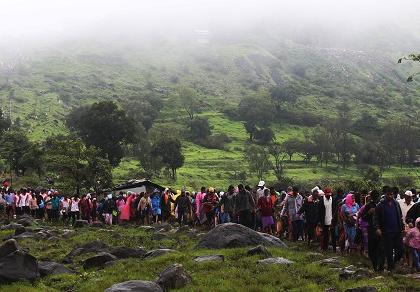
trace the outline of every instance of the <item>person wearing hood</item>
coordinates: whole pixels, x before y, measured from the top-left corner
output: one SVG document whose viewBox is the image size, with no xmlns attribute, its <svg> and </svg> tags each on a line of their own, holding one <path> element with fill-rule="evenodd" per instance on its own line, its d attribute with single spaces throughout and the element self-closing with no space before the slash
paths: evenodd
<svg viewBox="0 0 420 292">
<path fill-rule="evenodd" d="M 202 207 L 207 219 L 207 223 L 209 228 L 213 228 L 211 227 L 214 226 L 215 220 L 215 207 L 218 203 L 219 200 L 217 196 L 213 187 L 208 187 L 208 192 L 205 196 L 202 201 Z"/>
<path fill-rule="evenodd" d="M 346 197 L 345 202 L 342 207 L 342 212 L 344 220 L 345 238 L 346 239 L 345 243 L 345 247 L 348 252 L 355 248 L 354 244 L 354 240 L 356 235 L 357 213 L 359 209 L 359 205 L 355 201 L 354 194 L 350 193 Z"/>
<path fill-rule="evenodd" d="M 153 220 L 156 224 L 160 219 L 161 221 L 161 197 L 158 189 L 154 189 L 154 190 L 151 196 L 150 197 L 152 204 L 151 208 L 153 219 Z"/>
</svg>

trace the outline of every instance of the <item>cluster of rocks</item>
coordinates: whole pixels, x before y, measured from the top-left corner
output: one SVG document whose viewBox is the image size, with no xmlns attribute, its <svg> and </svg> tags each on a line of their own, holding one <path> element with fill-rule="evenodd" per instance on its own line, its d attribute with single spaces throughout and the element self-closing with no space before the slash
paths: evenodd
<svg viewBox="0 0 420 292">
<path fill-rule="evenodd" d="M 181 264 L 175 264 L 165 269 L 159 276 L 155 281 L 133 280 L 115 284 L 104 291 L 107 292 L 115 292 L 128 291 L 160 292 L 167 291 L 171 289 L 178 289 L 183 287 L 192 281 L 191 277 L 185 270 Z"/>
<path fill-rule="evenodd" d="M 66 273 L 72 273 L 72 271 L 61 264 L 52 262 L 38 261 L 36 258 L 25 251 L 19 248 L 17 241 L 14 239 L 8 239 L 0 247 L 0 284 L 21 281 L 28 281 L 32 282 L 36 280 L 41 276 L 41 277 L 53 274 Z"/>
</svg>

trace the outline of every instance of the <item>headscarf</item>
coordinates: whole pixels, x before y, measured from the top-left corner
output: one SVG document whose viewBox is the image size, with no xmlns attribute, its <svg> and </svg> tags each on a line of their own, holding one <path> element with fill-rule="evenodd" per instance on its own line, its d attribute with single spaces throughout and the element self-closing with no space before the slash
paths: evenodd
<svg viewBox="0 0 420 292">
<path fill-rule="evenodd" d="M 354 203 L 353 202 L 353 194 L 349 193 L 349 195 L 348 193 L 345 199 L 345 205 L 350 209 L 352 208 Z"/>
</svg>

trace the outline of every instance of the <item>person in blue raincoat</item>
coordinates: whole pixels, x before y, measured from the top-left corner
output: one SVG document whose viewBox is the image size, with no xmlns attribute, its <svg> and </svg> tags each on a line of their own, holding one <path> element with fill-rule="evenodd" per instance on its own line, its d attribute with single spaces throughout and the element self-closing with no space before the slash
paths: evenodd
<svg viewBox="0 0 420 292">
<path fill-rule="evenodd" d="M 152 211 L 153 221 L 156 222 L 160 221 L 161 219 L 161 197 L 160 193 L 158 189 L 154 189 L 154 190 L 151 196 L 150 197 L 152 205 Z"/>
</svg>

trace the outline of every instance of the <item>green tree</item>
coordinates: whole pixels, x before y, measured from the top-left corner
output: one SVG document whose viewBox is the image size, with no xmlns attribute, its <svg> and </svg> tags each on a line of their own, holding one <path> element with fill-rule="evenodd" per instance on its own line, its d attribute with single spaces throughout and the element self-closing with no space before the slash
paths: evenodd
<svg viewBox="0 0 420 292">
<path fill-rule="evenodd" d="M 8 163 L 10 167 L 14 172 L 17 176 L 24 175 L 26 170 L 29 166 L 27 153 L 31 150 L 32 145 L 25 133 L 20 129 L 16 129 L 5 132 L 1 137 L 0 144 L 1 155 Z"/>
<path fill-rule="evenodd" d="M 255 96 L 248 96 L 242 99 L 239 104 L 238 109 L 239 110 L 241 119 L 246 123 L 244 125 L 246 130 L 250 136 L 250 141 L 252 141 L 258 129 L 268 127 L 268 126 L 272 120 L 273 114 L 272 107 L 270 103 L 265 96 L 261 95 L 257 95 Z"/>
<path fill-rule="evenodd" d="M 60 188 L 68 192 L 76 191 L 79 195 L 82 188 L 88 189 L 92 188 L 96 191 L 112 186 L 112 168 L 108 160 L 101 157 L 98 149 L 93 146 L 88 147 L 78 138 L 66 136 L 54 136 L 48 138 L 45 143 L 45 147 L 46 159 L 45 157 L 47 171 L 53 173 L 56 178 L 56 182 Z"/>
<path fill-rule="evenodd" d="M 0 135 L 2 135 L 5 131 L 9 129 L 11 125 L 9 118 L 7 118 L 4 114 L 2 110 L 0 110 Z"/>
<path fill-rule="evenodd" d="M 297 98 L 297 97 L 291 89 L 286 86 L 275 86 L 270 89 L 270 96 L 273 103 L 275 107 L 277 113 L 280 113 L 283 108 L 285 104 L 291 104 L 295 102 Z"/>
<path fill-rule="evenodd" d="M 268 150 L 269 153 L 274 160 L 274 164 L 272 164 L 273 170 L 276 177 L 279 182 L 283 177 L 284 171 L 284 160 L 287 156 L 287 153 L 286 153 L 283 145 L 277 142 L 274 142 L 269 145 Z"/>
<path fill-rule="evenodd" d="M 283 142 L 283 147 L 285 152 L 289 157 L 289 163 L 290 161 L 291 163 L 293 154 L 294 154 L 299 151 L 299 146 L 301 142 L 299 139 L 295 138 L 291 138 Z"/>
<path fill-rule="evenodd" d="M 202 107 L 197 93 L 194 89 L 187 87 L 183 86 L 178 88 L 178 94 L 180 99 L 180 103 L 182 107 L 187 113 L 190 120 L 194 120 L 195 114 L 200 112 Z"/>
<path fill-rule="evenodd" d="M 398 63 L 402 63 L 403 60 L 413 61 L 416 62 L 420 62 L 420 54 L 418 53 L 414 53 L 409 55 L 407 56 L 409 57 L 403 57 L 398 60 Z M 413 81 L 415 76 L 420 74 L 420 72 L 416 72 L 407 77 L 407 82 L 411 82 Z"/>
<path fill-rule="evenodd" d="M 259 180 L 262 180 L 265 174 L 272 168 L 272 164 L 269 159 L 269 153 L 264 147 L 251 144 L 246 147 L 244 155 L 249 167 L 250 172 L 256 174 Z"/>
<path fill-rule="evenodd" d="M 94 146 L 101 150 L 101 153 L 108 158 L 112 166 L 117 166 L 124 154 L 122 146 L 125 144 L 136 143 L 142 138 L 141 131 L 136 125 L 132 119 L 127 116 L 124 110 L 119 109 L 115 103 L 109 101 L 95 103 L 89 107 L 83 107 L 75 109 L 71 112 L 67 118 L 67 124 L 69 128 L 78 134 L 86 145 L 90 146 Z"/>
<path fill-rule="evenodd" d="M 152 157 L 156 158 L 160 158 L 165 167 L 170 171 L 170 175 L 172 179 L 176 179 L 176 173 L 177 169 L 183 166 L 185 159 L 184 155 L 182 153 L 182 149 L 181 140 L 174 138 L 163 138 L 156 142 L 152 147 L 151 153 Z"/>
<path fill-rule="evenodd" d="M 189 121 L 189 126 L 191 134 L 191 138 L 194 140 L 200 140 L 207 139 L 211 134 L 211 128 L 207 118 L 203 117 L 195 117 L 195 118 Z"/>
</svg>

